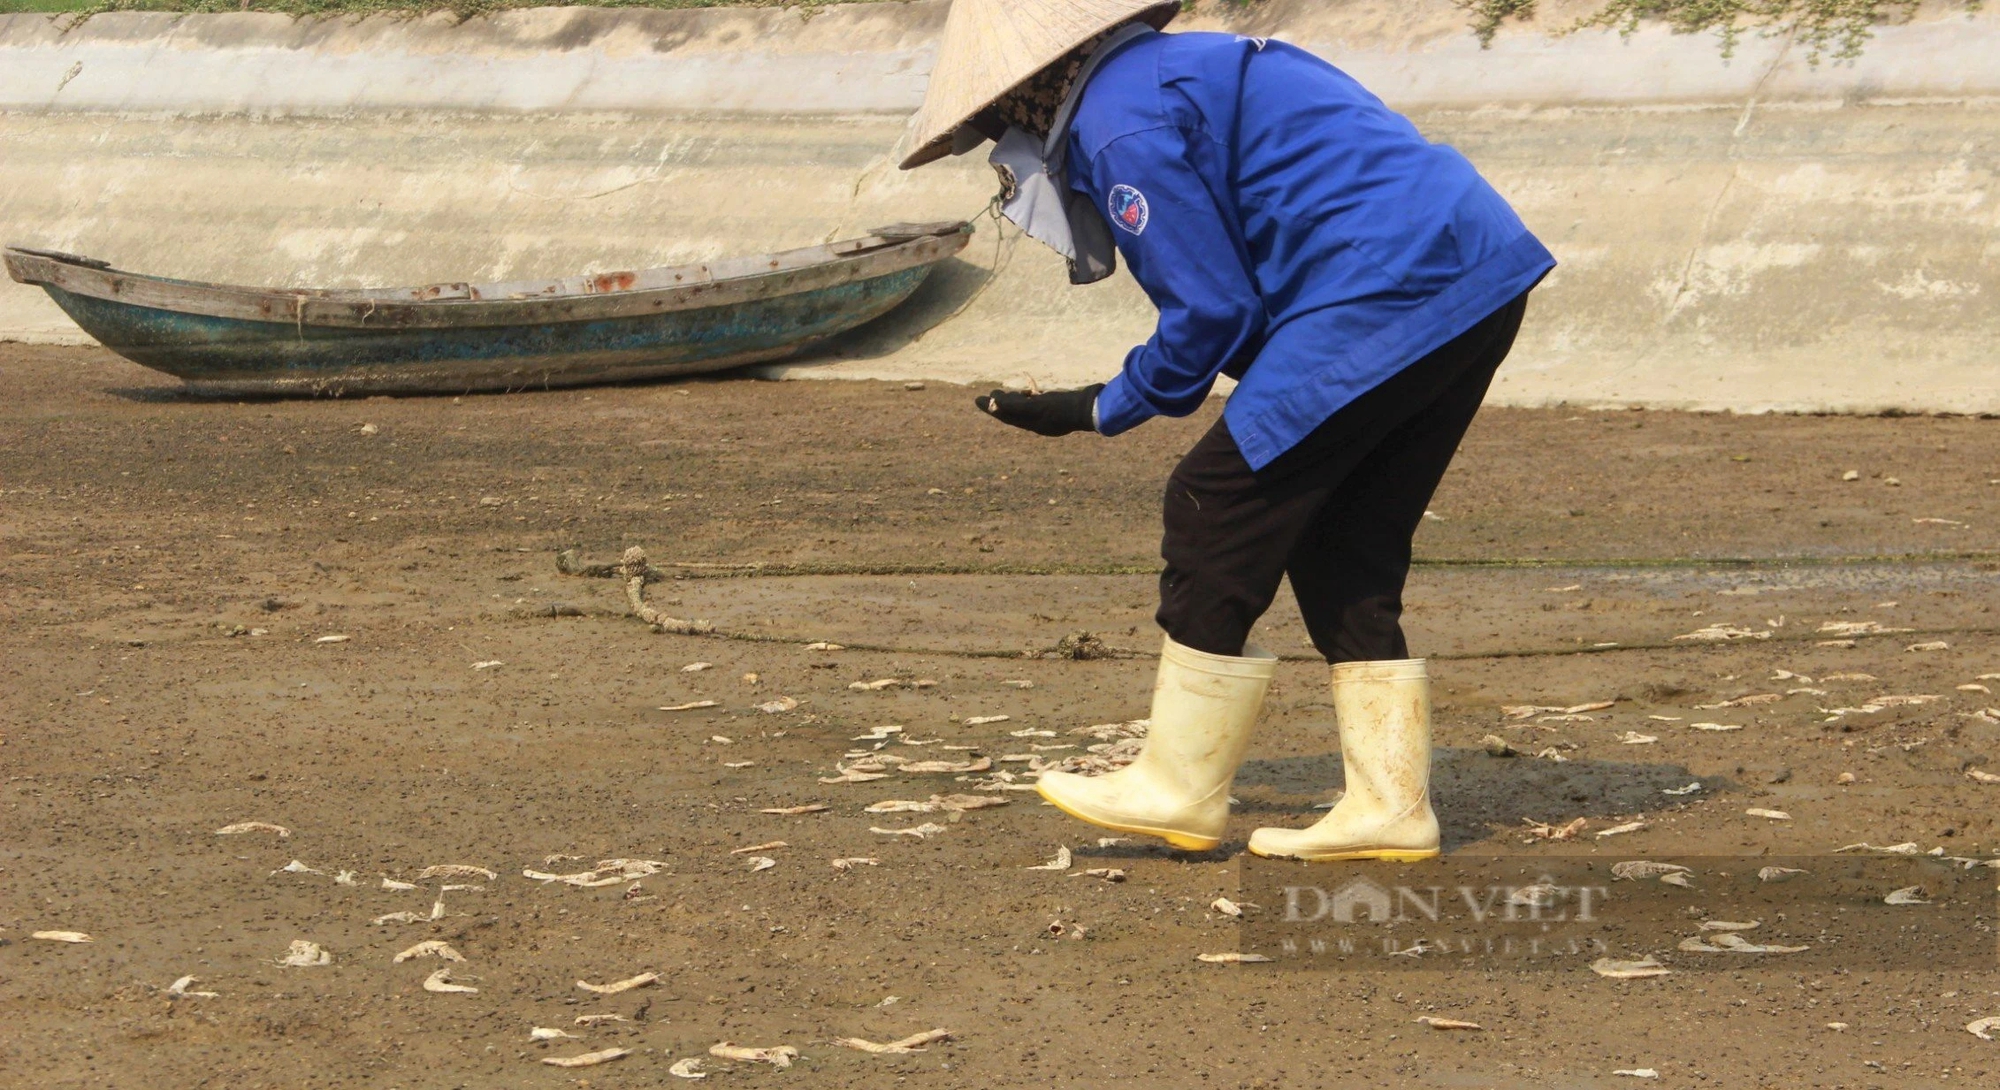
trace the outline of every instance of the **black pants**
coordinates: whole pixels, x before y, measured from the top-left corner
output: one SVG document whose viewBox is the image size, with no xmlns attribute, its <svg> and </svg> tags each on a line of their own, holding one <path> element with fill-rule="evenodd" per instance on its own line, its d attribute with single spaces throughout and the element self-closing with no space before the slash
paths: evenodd
<svg viewBox="0 0 2000 1090">
<path fill-rule="evenodd" d="M 1239 656 L 1251 629 L 1275 598 L 1282 577 L 1289 576 L 1313 644 L 1330 663 L 1409 658 L 1399 619 L 1415 530 L 1496 372 L 1511 347 L 1525 311 L 1526 294 L 1345 407 L 1262 471 L 1249 468 L 1224 422 L 1219 420 L 1175 468 L 1165 494 L 1160 623 L 1172 640 L 1199 651 Z"/>
</svg>

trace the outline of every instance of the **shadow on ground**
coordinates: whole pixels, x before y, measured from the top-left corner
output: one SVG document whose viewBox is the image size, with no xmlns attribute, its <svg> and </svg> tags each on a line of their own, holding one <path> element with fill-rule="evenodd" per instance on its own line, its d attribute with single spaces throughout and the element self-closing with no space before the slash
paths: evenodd
<svg viewBox="0 0 2000 1090">
<path fill-rule="evenodd" d="M 1492 839 L 1496 830 L 1519 829 L 1526 818 L 1559 824 L 1583 816 L 1593 829 L 1621 823 L 1681 800 L 1662 791 L 1683 788 L 1700 778 L 1680 764 L 1619 762 L 1579 759 L 1558 762 L 1527 757 L 1495 758 L 1476 748 L 1439 748 L 1435 754 L 1432 781 L 1433 802 L 1441 822 L 1445 850 Z M 1311 803 L 1328 798 L 1345 779 L 1338 755 L 1325 755 L 1246 762 L 1236 780 L 1237 813 L 1269 815 L 1273 824 L 1304 825 L 1324 814 Z M 1698 795 L 1707 799 L 1733 786 L 1729 781 L 1707 780 Z"/>
</svg>

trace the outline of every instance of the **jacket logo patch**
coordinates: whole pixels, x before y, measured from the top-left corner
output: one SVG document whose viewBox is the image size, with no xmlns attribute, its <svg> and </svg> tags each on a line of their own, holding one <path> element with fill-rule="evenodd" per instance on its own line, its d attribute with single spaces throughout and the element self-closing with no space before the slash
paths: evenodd
<svg viewBox="0 0 2000 1090">
<path fill-rule="evenodd" d="M 1147 200 L 1141 192 L 1131 186 L 1118 185 L 1111 190 L 1108 199 L 1108 207 L 1112 223 L 1135 235 L 1143 234 L 1149 222 L 1150 212 Z"/>
</svg>

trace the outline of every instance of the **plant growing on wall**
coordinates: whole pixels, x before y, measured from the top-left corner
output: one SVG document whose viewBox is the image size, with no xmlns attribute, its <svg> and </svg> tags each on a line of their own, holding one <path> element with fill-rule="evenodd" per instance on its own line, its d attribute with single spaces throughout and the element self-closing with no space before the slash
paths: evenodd
<svg viewBox="0 0 2000 1090">
<path fill-rule="evenodd" d="M 1787 36 L 1807 47 L 1809 62 L 1816 64 L 1829 50 L 1836 60 L 1858 57 L 1878 24 L 1908 21 L 1921 0 L 1610 0 L 1599 10 L 1576 21 L 1560 33 L 1595 27 L 1615 28 L 1628 36 L 1647 20 L 1665 22 L 1677 33 L 1715 32 L 1725 57 L 1731 55 L 1745 30 Z M 1537 0 L 1453 0 L 1471 14 L 1473 31 L 1485 47 L 1506 20 L 1532 17 Z M 1967 11 L 1979 10 L 1984 0 L 1961 0 Z"/>
</svg>

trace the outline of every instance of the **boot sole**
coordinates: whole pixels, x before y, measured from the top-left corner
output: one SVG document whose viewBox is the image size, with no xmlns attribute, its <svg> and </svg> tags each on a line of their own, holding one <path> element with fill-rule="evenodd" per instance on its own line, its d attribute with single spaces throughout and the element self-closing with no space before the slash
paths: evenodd
<svg viewBox="0 0 2000 1090">
<path fill-rule="evenodd" d="M 1040 791 L 1036 791 L 1046 801 L 1068 816 L 1095 826 L 1108 830 L 1156 837 L 1164 840 L 1171 846 L 1181 850 L 1203 852 L 1213 850 L 1221 844 L 1220 838 L 1196 836 L 1177 831 L 1112 822 L 1077 811 Z"/>
<path fill-rule="evenodd" d="M 1371 849 L 1339 852 L 1317 853 L 1267 853 L 1251 848 L 1252 853 L 1265 858 L 1295 859 L 1307 862 L 1325 862 L 1370 860 L 1401 863 L 1419 862 L 1439 857 L 1440 849 L 1411 850 L 1395 849 Z"/>
</svg>

